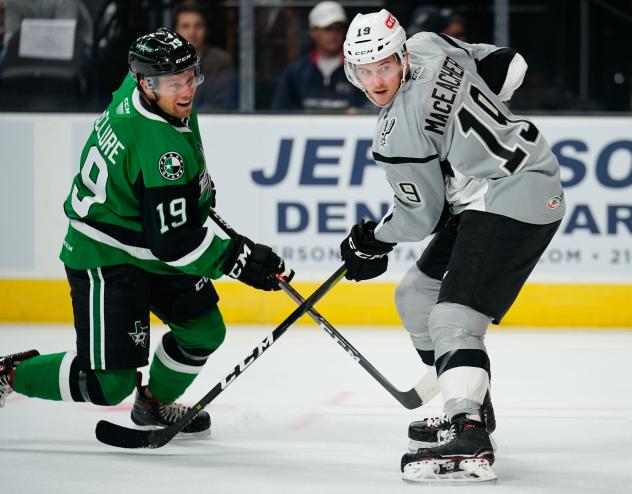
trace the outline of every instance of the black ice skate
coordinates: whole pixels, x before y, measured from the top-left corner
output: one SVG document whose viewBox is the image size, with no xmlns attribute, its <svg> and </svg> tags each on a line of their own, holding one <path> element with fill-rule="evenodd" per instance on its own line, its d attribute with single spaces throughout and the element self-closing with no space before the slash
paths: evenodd
<svg viewBox="0 0 632 494">
<path fill-rule="evenodd" d="M 3 407 L 9 394 L 13 392 L 13 379 L 14 367 L 22 361 L 39 355 L 38 350 L 31 350 L 22 352 L 0 357 L 0 407 Z"/>
<path fill-rule="evenodd" d="M 444 443 L 450 429 L 450 422 L 445 414 L 441 416 L 433 417 L 410 423 L 408 430 L 409 445 L 408 446 L 409 451 L 414 452 L 421 448 L 428 448 L 435 447 Z M 491 401 L 489 392 L 487 392 L 480 410 L 480 415 L 488 433 L 493 433 L 496 427 L 495 415 Z M 496 446 L 492 438 L 492 444 L 495 451 Z"/>
<path fill-rule="evenodd" d="M 497 478 L 491 467 L 494 462 L 494 455 L 491 441 L 483 423 L 466 418 L 465 413 L 454 417 L 451 423 L 449 431 L 444 443 L 436 447 L 420 449 L 413 453 L 408 453 L 403 456 L 401 462 L 402 477 L 406 480 L 415 481 L 455 481 L 462 482 L 489 481 Z"/>
<path fill-rule="evenodd" d="M 131 414 L 132 421 L 137 425 L 153 429 L 163 428 L 171 425 L 180 419 L 190 408 L 177 403 L 163 403 L 154 398 L 150 398 L 145 395 L 145 390 L 147 386 L 142 386 L 138 384 L 134 405 Z M 211 423 L 209 414 L 202 409 L 179 434 L 186 437 L 193 438 L 205 437 L 210 435 L 210 427 Z"/>
</svg>

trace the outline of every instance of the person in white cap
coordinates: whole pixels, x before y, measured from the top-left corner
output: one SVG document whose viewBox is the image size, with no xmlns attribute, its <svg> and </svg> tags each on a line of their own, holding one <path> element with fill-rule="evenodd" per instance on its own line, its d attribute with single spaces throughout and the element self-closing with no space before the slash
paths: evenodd
<svg viewBox="0 0 632 494">
<path fill-rule="evenodd" d="M 377 277 L 387 270 L 388 254 L 399 242 L 416 242 L 436 233 L 416 263 L 411 266 L 395 290 L 395 306 L 423 363 L 435 369 L 447 417 L 410 424 L 409 438 L 417 440 L 413 452 L 405 454 L 400 462 L 404 480 L 493 481 L 494 446 L 489 435 L 496 425 L 489 413 L 490 361 L 484 341 L 488 323 L 498 324 L 514 302 L 523 285 L 560 225 L 565 209 L 559 163 L 538 128 L 528 119 L 514 115 L 505 104 L 522 82 L 527 66 L 523 58 L 510 48 L 465 43 L 444 34 L 422 32 L 408 39 L 397 19 L 386 10 L 358 16 L 350 23 L 344 46 L 346 76 L 381 108 L 373 139 L 372 154 L 394 192 L 393 205 L 380 222 L 360 221 L 340 244 L 348 280 L 362 281 Z"/>
<path fill-rule="evenodd" d="M 314 48 L 306 55 L 286 67 L 282 75 L 273 97 L 272 110 L 291 111 L 299 110 L 323 112 L 338 111 L 347 111 L 351 108 L 365 106 L 365 98 L 345 77 L 343 66 L 344 59 L 342 49 L 347 22 L 347 18 L 343 8 L 337 1 L 324 1 L 317 4 L 309 13 L 310 36 L 314 43 Z"/>
</svg>

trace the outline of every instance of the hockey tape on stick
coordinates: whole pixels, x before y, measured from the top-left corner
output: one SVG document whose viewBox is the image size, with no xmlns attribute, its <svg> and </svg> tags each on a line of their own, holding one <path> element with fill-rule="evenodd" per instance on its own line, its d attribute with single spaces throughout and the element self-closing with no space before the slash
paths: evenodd
<svg viewBox="0 0 632 494">
<path fill-rule="evenodd" d="M 310 308 L 306 313 L 346 351 L 348 355 L 361 365 L 374 379 L 407 409 L 415 409 L 428 402 L 439 393 L 436 372 L 434 368 L 430 369 L 412 389 L 405 391 L 401 391 L 392 384 L 349 342 L 321 315 L 314 308 Z M 282 275 L 276 275 L 280 288 L 298 304 L 302 304 L 304 300 L 300 294 L 284 279 Z M 237 232 L 222 218 L 214 210 L 210 210 L 209 215 L 224 232 L 231 238 L 236 236 Z"/>
</svg>

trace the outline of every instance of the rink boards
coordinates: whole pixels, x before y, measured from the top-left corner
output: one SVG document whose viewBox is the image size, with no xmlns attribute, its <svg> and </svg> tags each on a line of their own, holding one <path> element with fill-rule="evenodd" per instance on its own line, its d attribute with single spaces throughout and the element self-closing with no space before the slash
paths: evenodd
<svg viewBox="0 0 632 494">
<path fill-rule="evenodd" d="M 374 116 L 202 116 L 200 122 L 207 163 L 218 190 L 218 212 L 239 231 L 260 242 L 272 245 L 297 272 L 296 285 L 305 296 L 339 266 L 338 246 L 348 229 L 362 217 L 379 218 L 392 203 L 392 192 L 370 156 Z M 568 210 L 561 227 L 503 325 L 632 327 L 632 125 L 629 118 L 533 117 L 560 161 Z M 0 216 L 0 301 L 0 321 L 71 321 L 71 309 L 63 269 L 57 257 L 68 224 L 61 208 L 78 168 L 81 151 L 96 115 L 0 115 L 0 147 L 4 153 L 3 178 L 0 183 L 4 214 Z M 389 270 L 377 283 L 342 283 L 317 306 L 332 323 L 398 325 L 393 299 L 396 283 L 424 248 L 423 244 L 400 244 L 390 257 Z M 226 320 L 237 323 L 272 323 L 280 321 L 293 306 L 283 294 L 261 294 L 241 284 L 223 281 L 217 283 Z"/>
<path fill-rule="evenodd" d="M 623 327 L 632 328 L 632 285 L 529 284 L 523 289 L 517 301 L 502 321 L 502 326 L 581 327 Z M 56 280 L 0 280 L 0 321 L 37 322 L 72 322 L 72 316 L 68 285 L 66 281 Z M 363 283 L 342 282 L 315 307 L 333 324 L 400 325 L 394 305 L 394 295 L 395 283 Z M 230 282 L 217 282 L 216 286 L 220 295 L 220 307 L 227 323 L 280 323 L 295 306 L 285 294 L 256 291 L 244 285 Z M 313 282 L 297 282 L 293 284 L 305 298 L 318 286 Z M 310 323 L 311 319 L 305 316 L 298 323 Z"/>
</svg>

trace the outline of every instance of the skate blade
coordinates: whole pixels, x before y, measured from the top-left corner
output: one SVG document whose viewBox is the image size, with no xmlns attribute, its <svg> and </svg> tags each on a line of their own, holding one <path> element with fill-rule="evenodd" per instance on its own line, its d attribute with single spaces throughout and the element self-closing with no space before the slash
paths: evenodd
<svg viewBox="0 0 632 494">
<path fill-rule="evenodd" d="M 455 461 L 451 460 L 427 460 L 409 463 L 405 466 L 402 476 L 404 480 L 412 482 L 441 483 L 466 483 L 490 481 L 496 481 L 497 477 L 487 459 L 474 458 L 461 460 L 457 465 Z"/>
<path fill-rule="evenodd" d="M 192 440 L 205 439 L 211 435 L 211 428 L 205 430 L 197 432 L 179 432 L 172 440 Z M 134 427 L 135 429 L 144 430 L 157 430 L 162 429 L 165 427 L 146 425 L 148 426 L 135 424 Z"/>
</svg>

